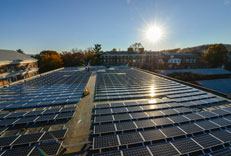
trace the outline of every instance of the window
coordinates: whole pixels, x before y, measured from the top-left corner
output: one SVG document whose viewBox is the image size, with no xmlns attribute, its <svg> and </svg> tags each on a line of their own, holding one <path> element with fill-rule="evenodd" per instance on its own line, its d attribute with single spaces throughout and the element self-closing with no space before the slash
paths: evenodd
<svg viewBox="0 0 231 156">
<path fill-rule="evenodd" d="M 8 72 L 8 67 L 4 67 L 4 72 Z"/>
<path fill-rule="evenodd" d="M 11 72 L 15 72 L 15 70 L 14 66 L 11 66 Z"/>
</svg>

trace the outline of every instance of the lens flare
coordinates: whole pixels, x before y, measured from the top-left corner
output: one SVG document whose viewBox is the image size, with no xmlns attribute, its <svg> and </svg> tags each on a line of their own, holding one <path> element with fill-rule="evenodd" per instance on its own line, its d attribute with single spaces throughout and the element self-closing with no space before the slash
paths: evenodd
<svg viewBox="0 0 231 156">
<path fill-rule="evenodd" d="M 161 40 L 162 36 L 163 36 L 163 32 L 160 26 L 155 25 L 151 25 L 147 27 L 145 31 L 145 37 L 148 41 L 152 42 L 156 42 L 160 40 Z"/>
</svg>

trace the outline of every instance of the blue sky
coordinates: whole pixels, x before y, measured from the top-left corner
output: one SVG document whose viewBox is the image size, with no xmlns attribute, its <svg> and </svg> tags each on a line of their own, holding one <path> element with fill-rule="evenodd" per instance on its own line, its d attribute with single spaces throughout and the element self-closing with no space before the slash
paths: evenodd
<svg viewBox="0 0 231 156">
<path fill-rule="evenodd" d="M 144 45 L 145 49 L 152 50 L 156 50 L 180 48 L 212 43 L 231 43 L 231 0 L 0 0 L 0 49 L 10 49 L 14 50 L 19 48 L 30 54 L 37 53 L 43 50 L 56 50 L 60 52 L 74 48 L 84 49 L 92 46 L 97 43 L 102 44 L 103 50 L 111 50 L 112 48 L 125 49 L 134 42 L 140 42 Z M 152 23 L 157 23 L 162 29 L 164 33 L 163 37 L 160 41 L 153 43 L 146 41 L 143 37 L 145 28 Z"/>
</svg>

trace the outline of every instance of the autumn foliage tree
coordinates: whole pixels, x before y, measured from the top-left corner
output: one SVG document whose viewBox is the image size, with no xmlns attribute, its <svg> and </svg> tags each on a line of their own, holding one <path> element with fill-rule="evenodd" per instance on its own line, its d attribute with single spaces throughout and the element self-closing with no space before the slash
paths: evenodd
<svg viewBox="0 0 231 156">
<path fill-rule="evenodd" d="M 208 49 L 205 54 L 205 58 L 209 64 L 209 66 L 214 67 L 220 67 L 226 62 L 227 58 L 227 54 L 228 52 L 226 48 L 223 44 L 213 44 L 215 45 L 211 45 Z"/>
<path fill-rule="evenodd" d="M 73 49 L 69 52 L 64 52 L 61 54 L 61 58 L 64 64 L 64 66 L 68 67 L 75 66 L 80 66 L 84 64 L 84 54 L 82 50 L 77 49 Z"/>
<path fill-rule="evenodd" d="M 40 67 L 40 73 L 45 72 L 59 68 L 63 66 L 63 62 L 58 52 L 54 51 L 42 51 L 40 54 L 41 57 L 39 61 Z"/>
</svg>

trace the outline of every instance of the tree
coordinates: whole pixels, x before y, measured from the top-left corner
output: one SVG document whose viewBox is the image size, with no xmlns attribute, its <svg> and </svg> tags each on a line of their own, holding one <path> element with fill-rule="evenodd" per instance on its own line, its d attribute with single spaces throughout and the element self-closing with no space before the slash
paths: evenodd
<svg viewBox="0 0 231 156">
<path fill-rule="evenodd" d="M 41 57 L 43 55 L 59 55 L 59 53 L 55 51 L 51 50 L 45 50 L 41 52 L 40 53 Z"/>
<path fill-rule="evenodd" d="M 94 65 L 101 65 L 102 62 L 101 61 L 100 57 L 103 52 L 100 50 L 102 49 L 101 44 L 95 44 L 93 49 L 95 58 L 94 64 L 95 63 Z"/>
<path fill-rule="evenodd" d="M 114 48 L 110 51 L 115 52 L 118 50 L 115 48 Z"/>
<path fill-rule="evenodd" d="M 19 53 L 24 54 L 24 52 L 20 49 L 15 50 Z"/>
<path fill-rule="evenodd" d="M 41 57 L 40 61 L 39 59 L 40 69 L 40 73 L 45 72 L 59 68 L 63 66 L 63 62 L 58 52 L 54 51 L 44 51 L 40 53 Z"/>
<path fill-rule="evenodd" d="M 211 45 L 205 53 L 205 58 L 209 64 L 209 66 L 214 67 L 220 67 L 226 62 L 227 58 L 227 54 L 228 52 L 226 48 L 223 44 L 213 44 L 215 45 Z"/>
<path fill-rule="evenodd" d="M 95 53 L 99 53 L 101 50 L 102 49 L 101 44 L 95 44 L 93 50 Z"/>
<path fill-rule="evenodd" d="M 61 54 L 61 58 L 64 64 L 64 66 L 80 66 L 84 64 L 84 54 L 82 50 L 78 49 L 72 49 L 71 52 L 64 52 Z"/>
</svg>

